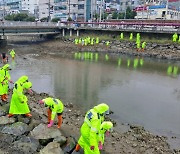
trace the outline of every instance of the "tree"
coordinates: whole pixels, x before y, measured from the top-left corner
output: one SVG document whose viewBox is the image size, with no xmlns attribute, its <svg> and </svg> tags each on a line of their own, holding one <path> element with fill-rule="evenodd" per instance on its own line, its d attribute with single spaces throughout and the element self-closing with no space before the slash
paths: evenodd
<svg viewBox="0 0 180 154">
<path fill-rule="evenodd" d="M 57 22 L 61 19 L 57 18 L 54 18 L 50 21 L 55 22 Z"/>
<path fill-rule="evenodd" d="M 126 19 L 134 19 L 135 15 L 136 17 L 136 12 L 131 10 L 132 9 L 128 6 L 126 10 Z"/>
<path fill-rule="evenodd" d="M 26 15 L 28 14 L 22 13 L 17 13 L 19 14 L 14 14 L 5 16 L 5 20 L 16 21 L 29 21 L 34 22 L 35 21 L 35 17 L 31 16 Z"/>
<path fill-rule="evenodd" d="M 113 12 L 112 17 L 112 19 L 117 19 L 118 15 L 117 12 Z"/>
</svg>

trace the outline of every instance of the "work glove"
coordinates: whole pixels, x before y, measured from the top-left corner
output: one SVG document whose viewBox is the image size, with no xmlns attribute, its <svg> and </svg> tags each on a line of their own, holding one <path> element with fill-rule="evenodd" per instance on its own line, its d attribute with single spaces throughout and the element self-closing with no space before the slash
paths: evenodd
<svg viewBox="0 0 180 154">
<path fill-rule="evenodd" d="M 10 83 L 14 84 L 12 80 L 9 80 Z"/>
<path fill-rule="evenodd" d="M 106 131 L 106 137 L 109 137 L 110 133 L 109 131 Z"/>
<path fill-rule="evenodd" d="M 32 89 L 28 89 L 28 93 L 32 95 L 33 93 Z"/>
<path fill-rule="evenodd" d="M 92 146 L 90 148 L 91 150 L 95 150 L 93 149 L 96 147 Z"/>
<path fill-rule="evenodd" d="M 53 124 L 53 120 L 50 120 L 50 124 L 49 122 L 48 127 L 49 129 Z"/>
<path fill-rule="evenodd" d="M 103 148 L 103 146 L 101 142 L 99 142 L 98 146 L 99 150 L 102 150 Z"/>
<path fill-rule="evenodd" d="M 41 100 L 40 99 L 39 104 L 44 104 L 44 102 L 45 101 Z"/>
</svg>

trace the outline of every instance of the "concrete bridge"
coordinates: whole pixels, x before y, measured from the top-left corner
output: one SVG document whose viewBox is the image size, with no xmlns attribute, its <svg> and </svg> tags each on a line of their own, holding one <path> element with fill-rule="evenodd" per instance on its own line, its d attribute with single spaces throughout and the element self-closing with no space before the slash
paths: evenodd
<svg viewBox="0 0 180 154">
<path fill-rule="evenodd" d="M 75 35 L 80 37 L 80 33 L 85 33 L 87 32 L 92 33 L 90 32 L 96 33 L 97 31 L 102 34 L 103 33 L 108 33 L 106 32 L 119 34 L 121 32 L 129 33 L 132 32 L 138 32 L 143 33 L 147 35 L 149 35 L 149 33 L 154 34 L 165 35 L 171 35 L 176 32 L 176 33 L 180 34 L 180 20 L 179 22 L 171 23 L 166 22 L 162 23 L 158 22 L 154 23 L 144 22 L 140 22 L 136 20 L 133 20 L 137 22 L 128 22 L 124 21 L 118 22 L 99 22 L 101 23 L 95 22 L 61 22 L 57 23 L 47 22 L 28 22 L 10 21 L 0 22 L 0 33 L 1 39 L 6 39 L 5 35 L 6 36 L 11 35 L 34 35 L 47 34 L 45 35 L 54 34 L 59 34 L 63 36 L 67 35 L 70 36 Z"/>
</svg>

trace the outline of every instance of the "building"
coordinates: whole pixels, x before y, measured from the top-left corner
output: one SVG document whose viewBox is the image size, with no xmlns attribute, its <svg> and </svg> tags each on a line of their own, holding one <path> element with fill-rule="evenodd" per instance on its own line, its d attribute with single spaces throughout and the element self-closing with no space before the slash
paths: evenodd
<svg viewBox="0 0 180 154">
<path fill-rule="evenodd" d="M 142 1 L 136 0 L 121 0 L 120 3 L 120 8 L 119 12 L 125 12 L 128 6 L 129 7 L 132 9 L 132 10 L 142 3 Z"/>
<path fill-rule="evenodd" d="M 55 0 L 54 5 L 54 13 L 53 11 L 54 17 L 55 17 L 59 18 L 64 21 L 64 20 L 67 21 L 68 19 L 69 18 L 75 21 L 87 21 L 93 18 L 94 13 L 95 15 L 96 5 L 96 0 Z"/>
<path fill-rule="evenodd" d="M 38 1 L 40 0 L 23 0 L 21 6 L 22 4 L 22 10 L 26 10 L 31 14 L 35 14 L 36 13 L 37 15 L 38 5 Z"/>
<path fill-rule="evenodd" d="M 146 0 L 144 4 L 135 8 L 137 14 L 136 18 L 139 19 L 160 19 L 179 20 L 180 18 L 180 4 L 179 0 Z"/>
</svg>

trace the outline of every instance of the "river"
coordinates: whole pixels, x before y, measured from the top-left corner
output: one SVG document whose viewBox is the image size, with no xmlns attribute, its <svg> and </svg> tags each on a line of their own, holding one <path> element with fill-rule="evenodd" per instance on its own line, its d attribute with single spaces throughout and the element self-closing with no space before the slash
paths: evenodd
<svg viewBox="0 0 180 154">
<path fill-rule="evenodd" d="M 176 136 L 176 139 L 180 139 L 180 74 L 179 76 L 180 68 L 180 63 L 167 61 L 128 57 L 116 55 L 98 55 L 95 60 L 82 54 L 76 53 L 77 54 L 68 56 L 64 55 L 58 56 L 52 55 L 42 57 L 35 54 L 25 55 L 23 59 L 18 57 L 11 64 L 12 69 L 11 74 L 13 81 L 17 80 L 22 75 L 28 75 L 33 84 L 33 91 L 49 93 L 52 95 L 59 98 L 64 102 L 70 102 L 79 106 L 81 110 L 86 111 L 93 106 L 102 102 L 104 102 L 108 104 L 113 112 L 112 118 L 120 123 L 129 124 L 138 124 L 155 133 L 165 135 L 171 137 Z"/>
</svg>

